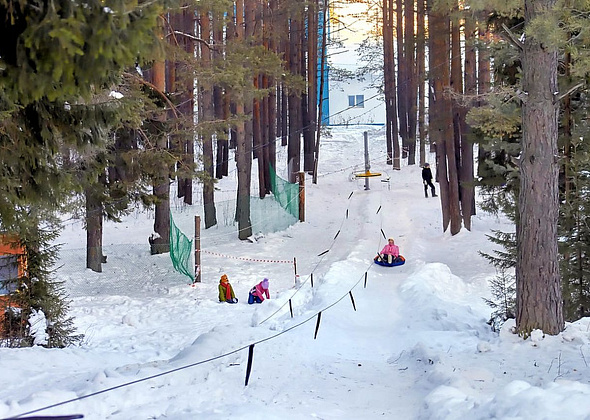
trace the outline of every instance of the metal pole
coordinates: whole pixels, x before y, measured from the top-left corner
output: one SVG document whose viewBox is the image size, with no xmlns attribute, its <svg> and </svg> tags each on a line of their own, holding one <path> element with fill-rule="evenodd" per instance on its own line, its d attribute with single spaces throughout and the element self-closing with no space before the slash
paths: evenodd
<svg viewBox="0 0 590 420">
<path fill-rule="evenodd" d="M 299 221 L 304 223 L 305 219 L 305 172 L 299 172 L 299 177 L 298 175 L 299 181 Z"/>
<path fill-rule="evenodd" d="M 195 252 L 194 256 L 195 264 L 195 278 L 194 283 L 201 282 L 201 259 L 200 228 L 200 216 L 196 215 L 195 218 Z"/>
<path fill-rule="evenodd" d="M 370 163 L 369 159 L 368 142 L 368 133 L 366 130 L 364 133 L 363 131 L 364 141 L 364 148 L 365 166 L 366 176 L 370 172 Z M 365 177 L 365 190 L 370 190 L 369 183 L 369 176 Z"/>
</svg>

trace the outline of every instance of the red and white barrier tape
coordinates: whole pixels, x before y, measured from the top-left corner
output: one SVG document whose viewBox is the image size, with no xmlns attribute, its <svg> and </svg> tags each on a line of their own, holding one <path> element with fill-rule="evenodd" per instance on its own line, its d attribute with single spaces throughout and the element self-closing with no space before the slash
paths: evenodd
<svg viewBox="0 0 590 420">
<path fill-rule="evenodd" d="M 197 252 L 200 252 L 218 256 L 233 259 L 237 259 L 239 260 L 250 261 L 268 263 L 284 263 L 293 264 L 294 262 L 295 261 L 277 260 L 261 259 L 257 259 L 238 257 L 223 254 L 204 250 L 197 250 Z"/>
</svg>

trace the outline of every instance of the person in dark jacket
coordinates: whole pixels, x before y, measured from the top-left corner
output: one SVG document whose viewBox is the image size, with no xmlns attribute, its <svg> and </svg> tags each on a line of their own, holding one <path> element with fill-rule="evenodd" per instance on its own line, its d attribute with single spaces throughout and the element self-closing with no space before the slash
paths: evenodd
<svg viewBox="0 0 590 420">
<path fill-rule="evenodd" d="M 437 197 L 436 190 L 435 192 L 435 187 L 432 182 L 433 176 L 430 167 L 429 163 L 425 163 L 422 170 L 422 178 L 423 180 L 425 197 L 428 198 L 428 187 L 431 187 L 432 197 Z"/>
</svg>

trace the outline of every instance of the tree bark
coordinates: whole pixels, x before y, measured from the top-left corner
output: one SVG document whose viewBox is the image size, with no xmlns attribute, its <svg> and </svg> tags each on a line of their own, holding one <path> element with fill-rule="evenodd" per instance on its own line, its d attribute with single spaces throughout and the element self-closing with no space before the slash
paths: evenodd
<svg viewBox="0 0 590 420">
<path fill-rule="evenodd" d="M 415 57 L 416 43 L 414 32 L 415 15 L 414 10 L 414 0 L 405 0 L 404 13 L 404 57 L 406 72 L 406 109 L 407 133 L 408 166 L 416 164 L 416 131 L 417 109 L 416 104 L 417 94 Z"/>
<path fill-rule="evenodd" d="M 464 122 L 463 108 L 457 99 L 451 101 L 452 113 L 452 124 L 453 128 L 452 135 L 447 138 L 447 152 L 449 188 L 449 210 L 451 219 L 450 230 L 452 235 L 457 234 L 461 229 L 461 220 L 459 173 L 462 165 L 461 154 L 462 135 Z M 456 9 L 452 19 L 451 30 L 451 83 L 450 88 L 457 94 L 456 98 L 463 95 L 463 81 L 460 25 Z M 454 6 L 458 7 L 457 2 Z"/>
<path fill-rule="evenodd" d="M 393 40 L 393 32 L 394 0 L 384 0 L 383 5 L 384 27 L 383 31 L 384 53 L 384 69 L 385 97 L 386 123 L 386 141 L 388 157 L 388 164 L 392 164 L 394 169 L 401 170 L 400 151 L 397 118 L 396 81 Z"/>
<path fill-rule="evenodd" d="M 529 33 L 524 44 L 522 57 L 523 79 L 523 88 L 527 95 L 522 107 L 522 124 L 523 132 L 520 165 L 520 185 L 517 227 L 517 252 L 516 273 L 517 305 L 516 326 L 519 334 L 527 338 L 535 328 L 547 334 L 555 335 L 564 330 L 564 324 L 557 245 L 558 191 L 558 102 L 554 96 L 557 91 L 557 73 L 558 57 L 557 52 Z M 555 0 L 525 0 L 525 21 L 528 26 L 533 19 L 542 18 L 544 13 L 549 13 L 555 5 Z"/>
<path fill-rule="evenodd" d="M 403 24 L 403 0 L 396 0 L 396 28 L 397 60 L 398 67 L 397 78 L 397 101 L 398 123 L 398 128 L 402 143 L 402 158 L 407 158 L 408 142 L 407 109 L 407 65 L 405 57 L 405 50 Z"/>
<path fill-rule="evenodd" d="M 103 260 L 102 246 L 103 228 L 103 203 L 89 187 L 85 192 L 86 204 L 86 232 L 87 236 L 86 247 L 86 267 L 96 272 L 101 273 Z M 98 184 L 102 185 L 104 183 L 99 180 Z"/>
<path fill-rule="evenodd" d="M 427 136 L 425 124 L 425 100 L 426 96 L 425 87 L 425 15 L 426 12 L 425 5 L 426 0 L 417 0 L 417 35 L 416 46 L 417 74 L 416 78 L 418 85 L 417 93 L 418 95 L 418 136 L 420 144 L 420 166 L 423 166 L 426 161 L 426 148 Z"/>
<path fill-rule="evenodd" d="M 202 153 L 203 169 L 208 176 L 203 182 L 203 196 L 205 227 L 207 229 L 217 224 L 215 203 L 214 196 L 214 170 L 213 166 L 214 162 L 212 131 L 208 128 L 204 128 L 201 135 L 203 151 Z M 201 79 L 199 90 L 201 98 L 201 122 L 213 121 L 214 117 L 212 86 Z M 201 38 L 211 43 L 211 23 L 209 13 L 205 11 L 200 14 L 201 32 Z M 209 48 L 201 43 L 200 46 L 200 57 L 202 65 L 206 68 L 211 65 L 211 53 Z"/>
<path fill-rule="evenodd" d="M 236 204 L 236 220 L 238 224 L 238 236 L 240 240 L 244 240 L 252 235 L 252 227 L 250 213 L 250 192 L 252 157 L 252 144 L 250 138 L 246 136 L 245 123 L 239 120 L 236 124 L 236 152 L 235 150 L 238 181 Z M 244 42 L 245 33 L 244 22 L 244 0 L 236 0 L 235 14 L 236 20 L 236 37 L 239 42 Z M 234 93 L 236 104 L 236 113 L 238 117 L 243 116 L 245 111 L 244 101 L 244 91 Z"/>
<path fill-rule="evenodd" d="M 291 89 L 289 93 L 288 108 L 289 133 L 287 165 L 289 182 L 293 183 L 297 183 L 297 175 L 300 170 L 300 157 L 302 125 L 301 110 L 301 94 Z M 301 32 L 303 28 L 301 20 L 301 2 L 297 2 L 296 7 L 291 18 L 289 32 L 289 68 L 292 74 L 296 75 L 300 74 L 301 66 Z"/>
<path fill-rule="evenodd" d="M 450 23 L 447 11 L 434 9 L 429 1 L 429 27 L 430 31 L 429 44 L 429 51 L 435 52 L 430 55 L 430 79 L 432 84 L 431 101 L 429 116 L 430 138 L 436 142 L 436 178 L 439 184 L 443 226 L 443 232 L 448 229 L 453 213 L 451 209 L 452 197 L 456 197 L 453 202 L 458 203 L 457 195 L 451 192 L 453 187 L 457 191 L 456 178 L 454 187 L 449 181 L 448 176 L 449 172 L 447 165 L 454 165 L 454 157 L 452 119 L 452 108 L 450 100 L 444 91 L 450 86 L 449 51 Z M 452 161 L 448 160 L 450 156 Z"/>
<path fill-rule="evenodd" d="M 463 223 L 467 230 L 471 230 L 471 216 L 476 214 L 475 199 L 474 168 L 474 162 L 473 145 L 470 140 L 471 134 L 471 128 L 465 121 L 467 110 L 464 104 L 462 116 L 462 138 L 461 151 L 462 161 L 459 175 L 460 183 L 460 192 Z M 475 36 L 475 19 L 471 16 L 467 16 L 465 20 L 465 36 L 466 40 L 464 69 L 465 91 L 467 98 L 466 104 L 472 104 L 477 92 Z"/>
<path fill-rule="evenodd" d="M 169 252 L 170 246 L 170 205 L 169 199 L 170 187 L 170 169 L 166 163 L 161 162 L 154 180 L 153 189 L 153 193 L 156 199 L 154 223 L 154 231 L 158 236 L 152 236 L 149 240 L 152 254 L 159 254 Z M 165 63 L 162 61 L 156 61 L 153 66 L 151 71 L 152 79 L 152 83 L 161 94 L 165 93 L 166 88 L 165 71 Z M 168 148 L 168 139 L 166 133 L 156 134 L 156 148 L 161 154 Z M 165 112 L 160 112 L 160 122 L 163 122 L 166 118 Z"/>
</svg>

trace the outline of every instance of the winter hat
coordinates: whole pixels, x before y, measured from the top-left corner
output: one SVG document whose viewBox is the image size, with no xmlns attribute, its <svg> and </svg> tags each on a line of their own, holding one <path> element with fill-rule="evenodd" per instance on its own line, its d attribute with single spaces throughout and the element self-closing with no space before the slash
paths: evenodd
<svg viewBox="0 0 590 420">
<path fill-rule="evenodd" d="M 426 168 L 428 168 L 430 166 L 429 163 L 425 163 L 424 166 Z"/>
<path fill-rule="evenodd" d="M 228 282 L 228 278 L 226 274 L 223 274 L 221 277 L 220 282 Z"/>
<path fill-rule="evenodd" d="M 388 237 L 388 241 L 394 241 L 394 238 L 390 237 L 389 239 Z"/>
<path fill-rule="evenodd" d="M 262 282 L 261 281 L 261 285 L 264 289 L 268 289 L 269 287 L 269 280 L 268 278 L 264 278 Z"/>
</svg>

